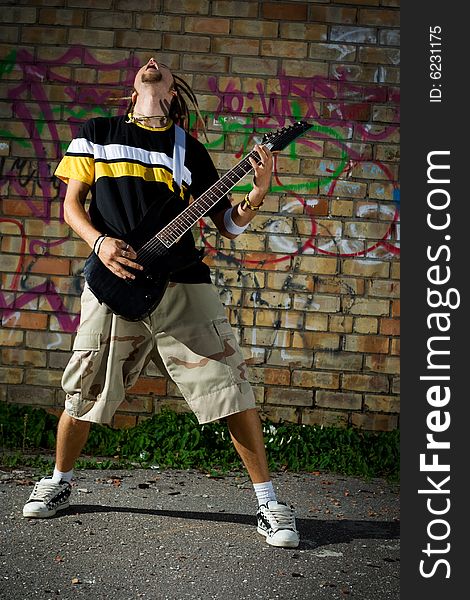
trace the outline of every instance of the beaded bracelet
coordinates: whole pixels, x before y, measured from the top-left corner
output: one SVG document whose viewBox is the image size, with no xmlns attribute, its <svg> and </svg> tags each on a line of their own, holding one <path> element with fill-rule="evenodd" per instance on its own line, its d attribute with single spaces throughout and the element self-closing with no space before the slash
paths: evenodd
<svg viewBox="0 0 470 600">
<path fill-rule="evenodd" d="M 260 208 L 264 203 L 264 198 L 263 201 L 258 205 L 252 205 L 249 199 L 249 191 L 245 196 L 242 202 L 242 208 L 244 211 L 247 206 L 250 210 L 255 211 L 259 210 Z"/>
</svg>

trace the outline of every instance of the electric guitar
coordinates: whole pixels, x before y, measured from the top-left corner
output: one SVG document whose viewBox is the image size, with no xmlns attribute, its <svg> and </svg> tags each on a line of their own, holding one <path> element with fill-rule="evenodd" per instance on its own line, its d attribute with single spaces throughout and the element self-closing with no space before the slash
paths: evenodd
<svg viewBox="0 0 470 600">
<path fill-rule="evenodd" d="M 137 254 L 136 262 L 145 268 L 141 271 L 133 270 L 136 279 L 125 280 L 117 276 L 103 264 L 93 251 L 85 262 L 84 273 L 87 284 L 100 303 L 104 303 L 112 312 L 132 321 L 140 320 L 151 314 L 161 301 L 172 274 L 195 263 L 202 258 L 201 252 L 194 249 L 193 244 L 188 242 L 192 227 L 230 190 L 253 168 L 249 159 L 250 157 L 259 163 L 261 157 L 253 150 L 206 191 L 181 212 L 174 217 L 155 234 L 155 225 L 161 217 L 163 207 L 157 202 L 153 204 L 155 215 L 150 209 L 137 227 L 121 239 L 130 244 Z M 312 126 L 307 121 L 300 121 L 264 136 L 262 144 L 272 151 L 281 151 Z M 165 201 L 169 206 L 172 196 Z M 178 206 L 176 202 L 171 202 L 171 206 Z"/>
</svg>

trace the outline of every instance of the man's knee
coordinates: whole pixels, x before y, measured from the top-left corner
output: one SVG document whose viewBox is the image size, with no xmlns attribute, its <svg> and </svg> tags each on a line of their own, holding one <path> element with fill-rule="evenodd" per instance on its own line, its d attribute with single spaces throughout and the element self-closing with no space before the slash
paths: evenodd
<svg viewBox="0 0 470 600">
<path fill-rule="evenodd" d="M 76 429 L 84 430 L 90 427 L 91 423 L 88 421 L 83 420 L 68 414 L 66 410 L 64 410 L 61 416 L 60 421 L 61 426 L 67 426 Z"/>
</svg>

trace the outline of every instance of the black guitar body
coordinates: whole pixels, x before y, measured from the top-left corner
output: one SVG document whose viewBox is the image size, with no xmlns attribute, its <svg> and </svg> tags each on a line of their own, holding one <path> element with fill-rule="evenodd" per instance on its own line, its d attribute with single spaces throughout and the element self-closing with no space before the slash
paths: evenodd
<svg viewBox="0 0 470 600">
<path fill-rule="evenodd" d="M 172 274 L 201 260 L 202 252 L 195 249 L 192 240 L 192 235 L 189 231 L 169 249 L 155 236 L 159 221 L 161 226 L 162 209 L 155 205 L 147 213 L 137 228 L 127 235 L 115 236 L 129 244 L 137 253 L 136 262 L 144 266 L 143 271 L 129 269 L 136 277 L 132 280 L 125 280 L 117 276 L 104 265 L 95 253 L 90 254 L 84 265 L 84 276 L 89 287 L 98 300 L 103 303 L 114 313 L 132 321 L 140 320 L 148 316 L 161 301 Z"/>
</svg>

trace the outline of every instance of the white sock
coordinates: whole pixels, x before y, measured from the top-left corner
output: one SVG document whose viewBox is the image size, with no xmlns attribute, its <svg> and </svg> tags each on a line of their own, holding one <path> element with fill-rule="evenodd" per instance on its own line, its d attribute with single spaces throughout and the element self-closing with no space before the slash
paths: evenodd
<svg viewBox="0 0 470 600">
<path fill-rule="evenodd" d="M 269 501 L 276 501 L 277 499 L 274 490 L 273 486 L 272 481 L 267 481 L 269 482 L 257 483 L 253 484 L 254 489 L 256 494 L 259 505 L 265 504 Z"/>
<path fill-rule="evenodd" d="M 73 469 L 67 472 L 63 472 L 59 471 L 55 466 L 52 478 L 54 482 L 58 483 L 62 480 L 66 481 L 70 483 L 73 477 Z"/>
</svg>

